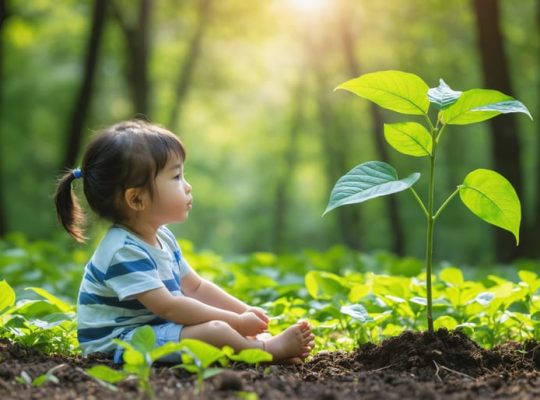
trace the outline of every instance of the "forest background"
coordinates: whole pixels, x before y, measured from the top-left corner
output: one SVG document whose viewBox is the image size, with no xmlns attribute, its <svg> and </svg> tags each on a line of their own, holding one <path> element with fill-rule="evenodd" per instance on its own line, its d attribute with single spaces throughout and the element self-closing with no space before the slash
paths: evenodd
<svg viewBox="0 0 540 400">
<path fill-rule="evenodd" d="M 197 249 L 209 249 L 226 255 L 257 251 L 294 252 L 304 248 L 326 249 L 337 244 L 364 251 L 383 250 L 423 258 L 425 242 L 425 221 L 409 192 L 341 209 L 321 218 L 335 181 L 358 163 L 370 160 L 388 161 L 405 176 L 417 170 L 423 173 L 416 190 L 423 196 L 427 190 L 427 161 L 400 155 L 383 142 L 382 123 L 404 120 L 344 91 L 332 91 L 338 84 L 367 72 L 392 69 L 416 73 L 434 88 L 442 77 L 455 91 L 483 87 L 508 93 L 526 104 L 536 119 L 540 105 L 540 1 L 536 0 L 158 0 L 0 0 L 0 238 L 18 231 L 31 239 L 69 240 L 56 223 L 52 195 L 58 174 L 79 164 L 83 146 L 98 129 L 123 119 L 144 117 L 177 132 L 188 148 L 186 173 L 194 194 L 194 207 L 187 223 L 171 227 L 179 238 L 193 241 Z M 540 143 L 537 123 L 511 113 L 482 124 L 449 128 L 439 160 L 437 198 L 439 204 L 473 168 L 492 168 L 508 178 L 521 196 L 523 216 L 520 247 L 516 247 L 511 234 L 481 222 L 457 200 L 449 204 L 436 229 L 435 260 L 475 264 L 539 257 L 540 226 Z M 96 241 L 104 224 L 92 223 Z"/>
</svg>

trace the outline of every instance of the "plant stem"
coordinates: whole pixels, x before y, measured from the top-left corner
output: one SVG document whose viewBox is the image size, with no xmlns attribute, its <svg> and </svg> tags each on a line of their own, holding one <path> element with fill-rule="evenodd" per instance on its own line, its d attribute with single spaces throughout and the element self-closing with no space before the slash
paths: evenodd
<svg viewBox="0 0 540 400">
<path fill-rule="evenodd" d="M 413 195 L 419 204 L 427 219 L 428 215 L 428 212 L 424 204 L 421 199 L 416 192 L 413 187 L 408 188 L 410 189 L 413 194 Z"/>
<path fill-rule="evenodd" d="M 432 153 L 430 157 L 430 174 L 428 192 L 427 221 L 426 253 L 426 279 L 427 301 L 427 313 L 428 331 L 433 333 L 432 300 L 432 267 L 433 245 L 433 239 L 435 218 L 433 218 L 434 200 L 434 186 L 435 164 L 435 158 L 437 143 L 434 139 L 433 144 Z M 437 137 L 437 129 L 432 129 L 432 137 Z"/>
<path fill-rule="evenodd" d="M 448 197 L 435 214 L 433 218 L 435 220 L 439 217 L 440 213 L 445 209 L 448 204 L 457 194 L 462 186 L 463 185 L 459 185 L 453 193 Z"/>
</svg>

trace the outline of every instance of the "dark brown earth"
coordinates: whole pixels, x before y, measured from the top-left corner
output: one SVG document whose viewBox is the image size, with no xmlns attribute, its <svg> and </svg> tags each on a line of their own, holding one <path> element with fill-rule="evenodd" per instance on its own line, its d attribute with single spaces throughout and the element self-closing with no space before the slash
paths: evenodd
<svg viewBox="0 0 540 400">
<path fill-rule="evenodd" d="M 482 349 L 461 332 L 440 330 L 434 334 L 406 332 L 379 345 L 365 344 L 353 352 L 320 352 L 302 365 L 261 366 L 257 367 L 237 365 L 215 377 L 205 381 L 202 396 L 195 393 L 195 378 L 184 371 L 161 366 L 154 367 L 152 381 L 157 399 L 230 399 L 245 398 L 239 392 L 255 392 L 260 399 L 306 399 L 315 400 L 350 399 L 540 399 L 540 342 L 533 340 L 521 344 L 509 342 L 489 350 Z M 0 399 L 132 399 L 138 397 L 136 381 L 130 380 L 118 384 L 118 391 L 114 393 L 86 375 L 82 370 L 96 364 L 112 365 L 110 360 L 99 356 L 90 358 L 51 356 L 0 340 Z M 23 370 L 34 378 L 61 364 L 65 364 L 54 373 L 59 383 L 48 382 L 39 387 L 17 382 Z"/>
</svg>

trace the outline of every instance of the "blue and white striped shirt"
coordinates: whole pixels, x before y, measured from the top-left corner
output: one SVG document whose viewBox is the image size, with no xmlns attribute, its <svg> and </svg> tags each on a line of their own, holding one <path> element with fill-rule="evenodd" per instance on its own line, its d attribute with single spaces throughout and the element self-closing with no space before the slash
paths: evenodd
<svg viewBox="0 0 540 400">
<path fill-rule="evenodd" d="M 156 234 L 163 249 L 151 246 L 123 227 L 115 225 L 111 227 L 99 245 L 85 268 L 83 279 L 79 291 L 77 306 L 78 338 L 83 354 L 98 352 L 113 352 L 117 345 L 110 341 L 124 332 L 146 324 L 158 324 L 166 322 L 154 314 L 134 297 L 138 294 L 165 286 L 173 296 L 183 296 L 180 285 L 181 278 L 189 273 L 190 267 L 182 256 L 180 249 L 174 236 L 167 227 L 161 227 Z"/>
</svg>

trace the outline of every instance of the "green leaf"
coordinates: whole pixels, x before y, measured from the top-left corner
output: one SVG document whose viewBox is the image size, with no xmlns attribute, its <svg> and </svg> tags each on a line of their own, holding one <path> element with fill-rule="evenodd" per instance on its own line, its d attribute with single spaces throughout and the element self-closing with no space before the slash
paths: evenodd
<svg viewBox="0 0 540 400">
<path fill-rule="evenodd" d="M 487 307 L 495 297 L 494 293 L 488 292 L 482 292 L 477 295 L 474 300 L 475 301 L 485 307 Z"/>
<path fill-rule="evenodd" d="M 371 161 L 358 165 L 338 180 L 331 193 L 328 205 L 323 215 L 336 208 L 344 205 L 360 203 L 375 198 L 403 191 L 411 187 L 420 177 L 420 173 L 414 173 L 406 178 L 399 180 L 395 169 L 390 165 L 386 163 L 378 161 Z"/>
<path fill-rule="evenodd" d="M 413 296 L 415 297 L 410 298 L 409 301 L 415 304 L 417 304 L 423 306 L 427 306 L 427 299 L 423 297 Z"/>
<path fill-rule="evenodd" d="M 199 340 L 195 339 L 184 339 L 179 342 L 183 348 L 186 348 L 190 350 L 193 356 L 195 356 L 200 362 L 202 367 L 205 368 L 217 361 L 224 356 L 223 352 L 219 349 L 211 345 Z"/>
<path fill-rule="evenodd" d="M 150 351 L 149 355 L 151 360 L 154 361 L 173 353 L 175 353 L 181 351 L 183 347 L 184 346 L 177 342 L 168 342 L 163 345 Z"/>
<path fill-rule="evenodd" d="M 430 88 L 428 91 L 428 98 L 430 102 L 434 104 L 440 110 L 446 109 L 451 105 L 455 103 L 462 93 L 461 91 L 454 91 L 445 83 L 443 79 L 439 79 L 439 86 L 435 88 Z"/>
<path fill-rule="evenodd" d="M 335 89 L 341 89 L 349 91 L 359 96 L 372 101 L 382 107 L 400 113 L 414 115 L 426 115 L 430 104 L 427 95 L 429 87 L 421 78 L 414 74 L 390 70 L 365 74 L 357 78 L 348 81 L 340 85 Z"/>
<path fill-rule="evenodd" d="M 145 325 L 140 327 L 135 330 L 133 335 L 131 341 L 132 346 L 140 352 L 144 354 L 145 353 L 150 353 L 154 348 L 156 341 L 155 332 L 149 325 Z"/>
<path fill-rule="evenodd" d="M 372 317 L 369 316 L 368 312 L 365 307 L 360 304 L 354 304 L 352 305 L 342 306 L 340 310 L 342 313 L 348 315 L 357 320 L 363 323 L 370 322 L 374 321 Z"/>
<path fill-rule="evenodd" d="M 14 306 L 16 299 L 15 293 L 11 286 L 4 280 L 0 280 L 0 312 L 4 310 L 9 307 Z"/>
<path fill-rule="evenodd" d="M 116 383 L 124 379 L 129 375 L 124 372 L 112 369 L 112 368 L 102 365 L 97 365 L 85 370 L 86 373 L 95 378 L 110 383 Z"/>
<path fill-rule="evenodd" d="M 441 112 L 442 123 L 460 125 L 476 123 L 492 118 L 502 113 L 510 113 L 519 112 L 524 113 L 532 119 L 528 110 L 522 103 L 507 95 L 495 90 L 483 89 L 473 89 L 464 92 L 458 100 L 451 106 Z"/>
<path fill-rule="evenodd" d="M 432 137 L 425 127 L 419 123 L 411 122 L 387 124 L 384 125 L 384 134 L 387 141 L 392 147 L 401 153 L 417 157 L 422 157 L 431 155 L 432 149 Z"/>
<path fill-rule="evenodd" d="M 458 323 L 453 317 L 449 316 L 442 316 L 437 318 L 434 322 L 434 329 L 437 330 L 441 328 L 445 328 L 449 330 L 453 330 L 457 327 Z"/>
<path fill-rule="evenodd" d="M 330 299 L 340 294 L 345 294 L 347 290 L 346 286 L 344 285 L 343 278 L 335 274 L 324 271 L 309 271 L 305 276 L 305 284 L 309 294 L 315 299 Z"/>
<path fill-rule="evenodd" d="M 69 303 L 65 302 L 44 289 L 37 287 L 29 287 L 24 290 L 30 290 L 34 291 L 34 292 L 47 300 L 52 304 L 58 307 L 59 310 L 63 312 L 68 312 L 74 310 L 74 306 L 70 305 Z"/>
<path fill-rule="evenodd" d="M 112 339 L 112 341 L 125 349 L 123 355 L 123 359 L 126 364 L 133 365 L 145 365 L 145 356 L 130 343 L 117 339 Z"/>
<path fill-rule="evenodd" d="M 462 271 L 460 269 L 452 267 L 447 267 L 442 270 L 440 274 L 440 278 L 442 281 L 458 287 L 462 285 L 464 283 L 464 279 Z"/>
<path fill-rule="evenodd" d="M 480 218 L 489 223 L 509 231 L 515 235 L 517 245 L 519 243 L 519 230 L 521 219 L 521 207 L 519 199 L 515 190 L 508 180 L 496 172 L 485 169 L 477 169 L 467 175 L 463 183 L 460 187 L 460 197 L 464 204 L 476 215 Z"/>
<path fill-rule="evenodd" d="M 205 369 L 202 373 L 202 379 L 205 380 L 214 376 L 224 371 L 226 369 L 220 368 L 207 368 L 209 369 Z"/>
<path fill-rule="evenodd" d="M 244 349 L 237 354 L 229 355 L 229 358 L 234 361 L 239 361 L 244 362 L 250 364 L 257 364 L 263 362 L 267 362 L 272 361 L 273 358 L 271 354 L 267 352 L 260 349 Z"/>
</svg>

